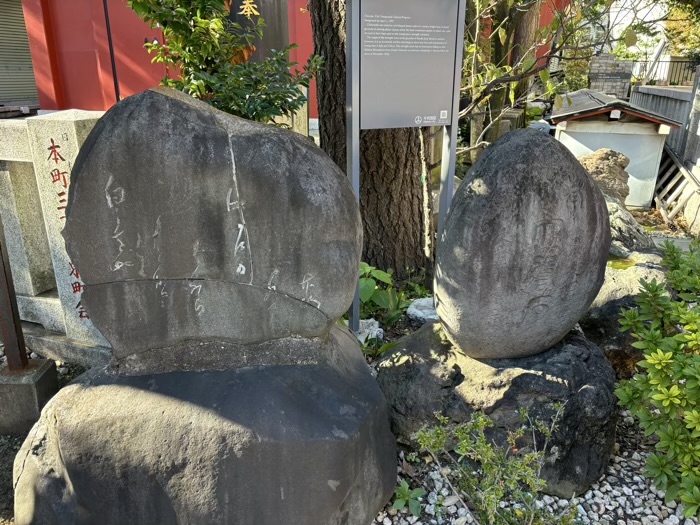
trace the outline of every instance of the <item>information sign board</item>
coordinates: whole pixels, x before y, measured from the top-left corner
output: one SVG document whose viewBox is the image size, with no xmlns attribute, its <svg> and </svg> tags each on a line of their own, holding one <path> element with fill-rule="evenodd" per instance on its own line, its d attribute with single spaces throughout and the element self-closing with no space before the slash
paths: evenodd
<svg viewBox="0 0 700 525">
<path fill-rule="evenodd" d="M 455 62 L 457 54 L 457 35 L 458 12 L 461 2 L 454 0 L 360 0 L 360 129 L 367 129 L 449 125 L 452 121 L 453 97 L 455 86 Z"/>
</svg>

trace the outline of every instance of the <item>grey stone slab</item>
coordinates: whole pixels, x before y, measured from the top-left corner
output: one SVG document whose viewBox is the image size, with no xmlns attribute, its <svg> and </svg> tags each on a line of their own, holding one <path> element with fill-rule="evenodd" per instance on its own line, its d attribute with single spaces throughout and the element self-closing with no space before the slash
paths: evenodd
<svg viewBox="0 0 700 525">
<path fill-rule="evenodd" d="M 396 482 L 396 445 L 389 428 L 386 402 L 371 374 L 353 336 L 346 331 L 334 330 L 323 354 L 332 358 L 318 364 L 257 366 L 220 371 L 163 373 L 154 375 L 116 376 L 103 371 L 92 371 L 62 390 L 44 410 L 42 418 L 18 454 L 15 464 L 15 524 L 20 525 L 152 525 L 157 524 L 206 525 L 368 525 L 391 496 Z M 277 348 L 285 354 L 283 342 Z"/>
<path fill-rule="evenodd" d="M 49 331 L 34 323 L 23 322 L 22 327 L 27 348 L 41 356 L 50 359 L 79 365 L 88 368 L 105 366 L 111 360 L 111 348 L 83 343 L 70 339 L 63 334 Z"/>
<path fill-rule="evenodd" d="M 552 346 L 563 337 L 585 313 L 602 285 L 611 237 L 607 210 L 604 198 L 594 181 L 571 153 L 555 139 L 535 130 L 517 130 L 503 136 L 484 152 L 457 191 L 448 214 L 437 250 L 435 283 L 437 312 L 450 338 L 467 355 L 478 358 L 512 358 L 536 354 Z"/>
<path fill-rule="evenodd" d="M 84 343 L 100 346 L 110 346 L 90 320 L 90 315 L 82 300 L 84 284 L 68 256 L 61 233 L 65 223 L 65 214 L 73 167 L 80 148 L 102 113 L 76 110 L 67 110 L 26 119 L 32 148 L 33 160 L 36 178 L 55 277 L 57 290 L 64 310 L 66 333 L 70 339 Z"/>
<path fill-rule="evenodd" d="M 0 160 L 26 162 L 32 162 L 33 158 L 26 123 L 26 119 L 0 119 Z"/>
<path fill-rule="evenodd" d="M 326 334 L 335 320 L 347 310 L 353 298 L 361 249 L 362 230 L 358 208 L 348 180 L 325 153 L 297 133 L 232 117 L 172 89 L 147 91 L 124 100 L 101 118 L 82 150 L 74 168 L 64 238 L 69 253 L 87 287 L 82 299 L 91 317 L 112 344 L 117 358 L 159 347 L 179 346 L 182 341 L 222 340 L 241 345 L 289 336 L 313 337 Z"/>
<path fill-rule="evenodd" d="M 0 434 L 25 434 L 39 418 L 42 409 L 48 401 L 58 390 L 57 375 L 55 363 L 49 360 L 29 360 L 27 367 L 20 371 L 11 371 L 5 367 L 0 369 Z"/>
<path fill-rule="evenodd" d="M 18 294 L 37 295 L 55 287 L 54 274 L 41 207 L 37 205 L 39 197 L 33 165 L 27 162 L 14 162 L 0 161 L 0 218 L 2 219 L 15 289 Z"/>
<path fill-rule="evenodd" d="M 42 325 L 46 330 L 65 334 L 66 330 L 65 325 L 63 308 L 57 293 L 55 289 L 38 296 L 33 296 L 17 295 L 17 300 L 18 308 L 21 320 Z"/>
</svg>

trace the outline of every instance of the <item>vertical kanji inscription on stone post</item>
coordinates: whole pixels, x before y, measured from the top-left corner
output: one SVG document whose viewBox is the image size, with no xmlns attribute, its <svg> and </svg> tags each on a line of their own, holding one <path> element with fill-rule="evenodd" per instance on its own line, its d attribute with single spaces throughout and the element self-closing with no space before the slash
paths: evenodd
<svg viewBox="0 0 700 525">
<path fill-rule="evenodd" d="M 61 234 L 65 224 L 72 168 L 80 148 L 102 113 L 76 110 L 69 110 L 26 119 L 32 148 L 35 171 L 56 280 L 57 289 L 63 309 L 67 337 L 78 341 L 104 346 L 110 345 L 92 324 L 88 311 L 82 303 L 81 296 L 86 287 L 66 253 L 64 241 Z"/>
</svg>

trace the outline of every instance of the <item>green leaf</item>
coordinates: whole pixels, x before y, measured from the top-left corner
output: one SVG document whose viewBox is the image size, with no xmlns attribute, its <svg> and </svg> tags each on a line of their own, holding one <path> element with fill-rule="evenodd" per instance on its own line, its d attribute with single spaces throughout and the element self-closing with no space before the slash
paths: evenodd
<svg viewBox="0 0 700 525">
<path fill-rule="evenodd" d="M 498 30 L 498 34 L 499 40 L 502 46 L 505 46 L 507 42 L 508 37 L 507 36 L 506 30 L 502 27 L 501 26 Z"/>
<path fill-rule="evenodd" d="M 405 508 L 406 504 L 406 500 L 402 499 L 398 499 L 394 501 L 393 508 L 396 510 L 401 510 Z"/>
<path fill-rule="evenodd" d="M 523 71 L 523 72 L 527 72 L 531 70 L 534 66 L 536 63 L 536 59 L 532 58 L 527 58 L 523 63 L 522 67 Z"/>
<path fill-rule="evenodd" d="M 564 102 L 561 96 L 557 94 L 556 96 L 555 94 L 554 105 L 554 110 L 558 110 L 562 108 L 564 104 Z"/>
<path fill-rule="evenodd" d="M 365 303 L 371 299 L 377 288 L 376 281 L 370 278 L 361 278 L 360 281 L 360 301 Z"/>
<path fill-rule="evenodd" d="M 636 34 L 633 30 L 629 29 L 628 29 L 625 35 L 625 44 L 627 48 L 632 47 L 636 45 L 638 39 Z"/>
<path fill-rule="evenodd" d="M 386 290 L 376 289 L 371 297 L 372 302 L 381 308 L 386 309 L 390 309 L 390 298 L 388 293 Z"/>
<path fill-rule="evenodd" d="M 374 269 L 371 273 L 372 277 L 386 284 L 391 285 L 392 285 L 393 281 L 392 275 L 388 273 L 380 270 L 379 270 Z"/>
<path fill-rule="evenodd" d="M 368 276 L 373 268 L 368 264 L 364 262 L 360 262 L 360 276 Z"/>
<path fill-rule="evenodd" d="M 545 85 L 549 82 L 550 78 L 550 73 L 548 70 L 544 69 L 539 72 L 539 76 L 543 84 L 545 84 Z"/>
<path fill-rule="evenodd" d="M 409 499 L 409 509 L 411 514 L 415 517 L 419 517 L 421 512 L 421 503 L 415 499 L 411 499 L 410 501 Z"/>
</svg>

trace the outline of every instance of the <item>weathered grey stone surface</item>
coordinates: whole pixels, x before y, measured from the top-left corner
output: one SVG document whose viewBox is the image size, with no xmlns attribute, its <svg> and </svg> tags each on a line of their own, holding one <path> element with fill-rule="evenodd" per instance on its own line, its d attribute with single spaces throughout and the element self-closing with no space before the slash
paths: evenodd
<svg viewBox="0 0 700 525">
<path fill-rule="evenodd" d="M 407 316 L 414 322 L 419 324 L 423 324 L 429 321 L 435 321 L 439 320 L 434 303 L 434 299 L 431 297 L 415 299 L 410 305 L 406 312 Z"/>
<path fill-rule="evenodd" d="M 22 328 L 28 349 L 45 358 L 70 363 L 77 364 L 86 368 L 103 367 L 109 363 L 112 357 L 111 348 L 82 343 L 69 338 L 65 334 L 48 331 L 36 324 L 23 322 Z"/>
<path fill-rule="evenodd" d="M 693 184 L 689 184 L 684 190 L 681 197 L 681 200 L 687 200 L 687 201 L 683 209 L 683 216 L 687 224 L 689 233 L 695 237 L 700 237 L 700 189 L 696 188 Z M 700 167 L 694 167 L 692 172 L 696 177 L 700 177 Z"/>
<path fill-rule="evenodd" d="M 34 297 L 22 295 L 17 295 L 17 301 L 20 319 L 27 322 L 39 324 L 47 330 L 64 334 L 66 332 L 62 305 L 55 289 Z"/>
<path fill-rule="evenodd" d="M 362 233 L 359 211 L 347 178 L 321 150 L 296 133 L 231 117 L 172 89 L 150 90 L 124 100 L 105 115 L 87 140 L 74 167 L 65 234 L 67 249 L 88 288 L 82 296 L 90 316 L 111 343 L 117 359 L 153 348 L 181 347 L 192 341 L 191 351 L 197 350 L 197 340 L 218 340 L 234 344 L 248 344 L 290 336 L 313 337 L 323 335 L 348 308 L 354 294 Z"/>
<path fill-rule="evenodd" d="M 620 201 L 605 194 L 606 205 L 608 210 L 612 240 L 610 248 L 610 254 L 616 257 L 628 257 L 632 252 L 654 248 L 654 242 L 650 235 L 646 233 L 642 227 Z"/>
<path fill-rule="evenodd" d="M 619 318 L 623 309 L 635 307 L 634 299 L 641 289 L 639 280 L 644 279 L 650 282 L 655 279 L 660 283 L 666 283 L 666 271 L 662 265 L 662 255 L 652 250 L 646 252 L 632 252 L 627 259 L 611 261 L 607 264 L 604 283 L 588 311 L 580 321 L 580 325 L 588 338 L 600 347 L 611 362 L 618 376 L 622 378 L 631 377 L 635 372 L 637 362 L 643 357 L 641 351 L 631 346 L 634 341 L 629 333 L 620 332 Z"/>
<path fill-rule="evenodd" d="M 9 161 L 28 162 L 32 162 L 32 152 L 26 124 L 26 119 L 22 118 L 0 119 L 0 160 Z"/>
<path fill-rule="evenodd" d="M 586 311 L 602 285 L 610 239 L 608 216 L 603 195 L 581 165 L 565 147 L 552 138 L 534 130 L 519 130 L 507 134 L 493 144 L 479 159 L 458 191 L 452 203 L 437 251 L 437 265 L 435 283 L 437 311 L 449 337 L 468 355 L 479 358 L 505 358 L 532 355 L 549 348 L 563 337 Z"/>
<path fill-rule="evenodd" d="M 55 279 L 41 207 L 38 205 L 39 197 L 33 165 L 27 162 L 8 162 L 0 160 L 0 210 L 16 294 L 34 296 L 51 289 L 55 287 Z"/>
<path fill-rule="evenodd" d="M 625 170 L 631 161 L 623 154 L 607 148 L 603 148 L 590 154 L 578 157 L 579 161 L 596 182 L 603 193 L 616 199 L 624 203 L 629 193 L 628 179 L 630 175 Z"/>
<path fill-rule="evenodd" d="M 459 349 L 453 346 L 438 323 L 427 323 L 411 336 L 405 339 L 379 364 L 377 380 L 388 401 L 393 432 L 402 442 L 410 442 L 412 435 L 424 425 L 436 425 L 435 412 L 440 413 L 456 423 L 466 421 L 474 411 L 479 410 L 490 416 L 495 422 L 493 440 L 504 446 L 506 433 L 523 425 L 518 410 L 526 408 L 531 418 L 548 422 L 555 413 L 553 404 L 566 403 L 558 422 L 558 430 L 553 434 L 542 476 L 547 482 L 546 492 L 567 498 L 583 492 L 604 473 L 614 444 L 616 413 L 616 399 L 614 395 L 614 372 L 601 350 L 578 333 L 572 332 L 554 347 L 539 355 L 523 358 L 479 361 L 463 355 Z M 538 437 L 538 448 L 542 450 L 543 440 Z"/>
<path fill-rule="evenodd" d="M 29 118 L 25 120 L 32 152 L 34 170 L 45 227 L 56 283 L 56 287 L 62 304 L 66 335 L 72 340 L 90 345 L 110 346 L 93 324 L 82 300 L 83 283 L 77 274 L 66 251 L 61 232 L 65 224 L 65 214 L 73 167 L 80 149 L 102 112 L 75 110 L 67 110 Z"/>
<path fill-rule="evenodd" d="M 335 328 L 325 349 L 326 361 L 308 365 L 248 367 L 224 371 L 180 372 L 139 376 L 113 376 L 104 371 L 96 372 L 63 389 L 48 406 L 15 460 L 15 524 L 20 525 L 152 525 L 159 524 L 204 525 L 368 525 L 393 492 L 396 480 L 394 439 L 389 430 L 386 402 L 371 376 L 353 335 Z"/>
<path fill-rule="evenodd" d="M 58 389 L 57 375 L 55 363 L 49 360 L 29 360 L 27 367 L 20 371 L 10 371 L 4 366 L 0 366 L 0 434 L 23 434 L 30 430 L 39 419 L 41 410 Z"/>
<path fill-rule="evenodd" d="M 628 181 L 629 175 L 625 170 L 630 161 L 625 155 L 609 149 L 600 149 L 593 153 L 579 157 L 578 160 L 594 179 L 604 195 L 609 216 L 612 240 L 610 248 L 610 254 L 616 257 L 627 257 L 631 252 L 655 247 L 653 241 L 641 226 L 627 210 L 623 204 L 629 193 Z"/>
</svg>

